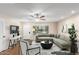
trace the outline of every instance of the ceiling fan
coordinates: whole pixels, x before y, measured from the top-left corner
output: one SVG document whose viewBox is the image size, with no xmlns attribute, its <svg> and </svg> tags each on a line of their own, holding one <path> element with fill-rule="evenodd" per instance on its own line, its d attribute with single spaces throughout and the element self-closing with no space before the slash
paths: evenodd
<svg viewBox="0 0 79 59">
<path fill-rule="evenodd" d="M 36 19 L 45 20 L 45 15 L 41 15 L 40 13 L 35 13 L 32 15 L 29 16 L 32 17 Z"/>
</svg>

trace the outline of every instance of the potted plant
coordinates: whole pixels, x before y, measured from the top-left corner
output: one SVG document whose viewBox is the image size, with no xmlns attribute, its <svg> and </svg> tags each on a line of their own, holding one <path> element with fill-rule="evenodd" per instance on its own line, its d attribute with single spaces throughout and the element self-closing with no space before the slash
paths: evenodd
<svg viewBox="0 0 79 59">
<path fill-rule="evenodd" d="M 77 39 L 76 41 L 77 36 L 74 24 L 72 24 L 71 28 L 68 29 L 68 32 L 70 36 L 69 35 L 71 42 L 70 53 L 72 54 L 76 54 L 78 49 L 77 48 L 77 43 L 76 45 Z"/>
</svg>

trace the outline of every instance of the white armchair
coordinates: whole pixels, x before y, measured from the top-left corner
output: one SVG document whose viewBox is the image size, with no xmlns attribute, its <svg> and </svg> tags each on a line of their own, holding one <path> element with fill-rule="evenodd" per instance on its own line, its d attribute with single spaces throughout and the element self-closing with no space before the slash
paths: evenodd
<svg viewBox="0 0 79 59">
<path fill-rule="evenodd" d="M 39 46 L 35 44 L 29 45 L 29 42 L 25 40 L 20 40 L 21 52 L 22 55 L 35 55 L 40 54 L 40 46 Z"/>
</svg>

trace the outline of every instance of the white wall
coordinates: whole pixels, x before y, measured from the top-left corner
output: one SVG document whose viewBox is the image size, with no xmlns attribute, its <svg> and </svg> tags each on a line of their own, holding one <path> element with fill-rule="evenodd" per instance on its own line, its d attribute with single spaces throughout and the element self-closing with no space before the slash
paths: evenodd
<svg viewBox="0 0 79 59">
<path fill-rule="evenodd" d="M 73 16 L 69 18 L 63 20 L 59 22 L 58 23 L 58 33 L 59 33 L 67 35 L 68 33 L 68 31 L 64 32 L 60 32 L 62 31 L 62 27 L 65 26 L 67 26 L 67 31 L 69 27 L 70 28 L 72 24 L 74 24 L 77 31 L 77 37 L 79 41 L 79 15 L 74 15 L 76 16 Z M 65 29 L 66 31 L 66 28 Z"/>
<path fill-rule="evenodd" d="M 57 27 L 56 23 L 50 22 L 36 22 L 38 23 L 34 22 L 36 23 L 32 22 L 27 22 L 29 23 L 25 22 L 27 23 L 23 23 L 23 29 L 24 33 L 23 31 L 23 37 L 24 39 L 28 39 L 30 37 L 28 36 L 32 37 L 30 38 L 34 40 L 35 37 L 32 32 L 32 27 L 35 25 L 48 25 L 49 27 L 49 34 L 51 34 L 55 33 L 53 34 L 57 33 Z M 31 34 L 29 36 L 29 32 L 31 32 Z M 27 34 L 28 34 L 28 35 L 27 36 Z"/>
<path fill-rule="evenodd" d="M 0 17 L 0 20 L 4 20 L 5 28 L 3 29 L 4 31 L 5 40 L 4 38 L 2 42 L 3 44 L 0 46 L 1 50 L 0 51 L 6 50 L 8 47 L 9 43 L 10 31 L 10 25 L 13 25 L 20 26 L 20 22 L 19 22 L 16 20 L 11 20 L 11 18 L 7 17 Z M 2 49 L 1 47 L 2 45 Z M 20 32 L 21 32 L 21 31 L 20 30 Z M 1 39 L 0 38 L 0 40 L 1 40 Z"/>
<path fill-rule="evenodd" d="M 43 23 L 45 22 L 41 23 L 31 23 L 25 22 L 27 23 L 22 23 L 16 20 L 14 20 L 8 17 L 1 17 L 4 19 L 5 23 L 5 30 L 4 28 L 5 32 L 5 34 L 4 32 L 6 39 L 3 41 L 4 45 L 4 49 L 3 47 L 4 50 L 8 48 L 9 43 L 10 31 L 10 25 L 13 25 L 20 26 L 20 29 L 19 29 L 21 36 L 23 32 L 23 26 L 25 26 L 26 28 L 27 25 L 30 26 L 30 29 L 25 28 L 24 31 L 25 29 L 25 35 L 27 31 L 27 33 L 30 31 L 32 31 L 32 26 L 35 25 L 48 25 L 49 27 L 49 34 L 57 33 L 57 27 L 56 23 L 50 22 Z M 27 35 L 24 36 L 26 40 L 28 37 Z M 36 36 L 31 35 L 32 39 L 33 38 Z"/>
<path fill-rule="evenodd" d="M 6 23 L 4 18 L 0 17 L 0 23 L 1 21 L 0 28 L 0 33 L 3 33 L 1 34 L 0 35 L 0 52 L 8 48 L 8 40 L 6 34 L 7 36 L 6 29 Z M 2 26 L 2 27 L 1 28 L 1 26 Z M 2 30 L 2 31 L 1 32 L 1 30 Z M 3 37 L 4 36 L 6 37 Z"/>
</svg>

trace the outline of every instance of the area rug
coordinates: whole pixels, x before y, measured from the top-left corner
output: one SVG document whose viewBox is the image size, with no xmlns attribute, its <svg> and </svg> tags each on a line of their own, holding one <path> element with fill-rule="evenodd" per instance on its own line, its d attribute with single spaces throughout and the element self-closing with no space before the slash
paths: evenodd
<svg viewBox="0 0 79 59">
<path fill-rule="evenodd" d="M 67 52 L 57 51 L 53 51 L 55 52 L 51 52 L 51 54 L 58 55 L 73 55 L 71 53 Z"/>
</svg>

